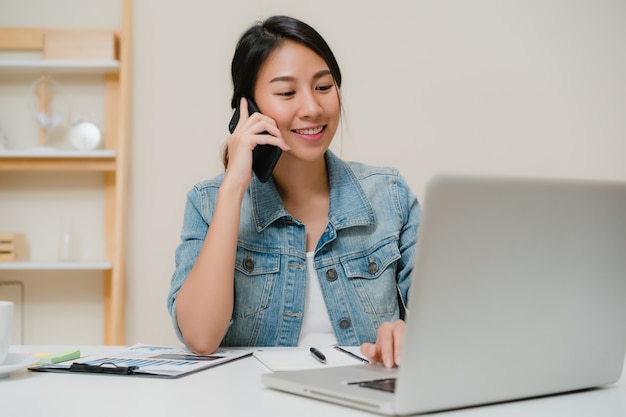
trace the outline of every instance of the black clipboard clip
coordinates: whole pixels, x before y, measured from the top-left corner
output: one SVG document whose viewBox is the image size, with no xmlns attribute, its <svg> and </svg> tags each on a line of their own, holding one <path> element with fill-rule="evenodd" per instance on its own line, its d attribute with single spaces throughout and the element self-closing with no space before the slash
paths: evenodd
<svg viewBox="0 0 626 417">
<path fill-rule="evenodd" d="M 135 374 L 135 371 L 140 368 L 136 366 L 130 366 L 126 367 L 117 365 L 111 362 L 104 362 L 100 364 L 96 365 L 92 365 L 73 362 L 69 369 L 72 372 L 99 373 L 105 374 L 109 374 L 130 375 Z"/>
</svg>

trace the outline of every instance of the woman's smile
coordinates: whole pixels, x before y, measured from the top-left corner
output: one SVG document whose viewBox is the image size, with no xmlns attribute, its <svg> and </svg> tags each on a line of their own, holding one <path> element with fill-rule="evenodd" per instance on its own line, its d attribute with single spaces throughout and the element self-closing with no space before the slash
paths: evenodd
<svg viewBox="0 0 626 417">
<path fill-rule="evenodd" d="M 293 129 L 292 132 L 296 134 L 303 139 L 309 141 L 316 141 L 322 138 L 326 129 L 326 125 L 322 125 L 315 127 L 309 127 L 301 129 Z"/>
</svg>

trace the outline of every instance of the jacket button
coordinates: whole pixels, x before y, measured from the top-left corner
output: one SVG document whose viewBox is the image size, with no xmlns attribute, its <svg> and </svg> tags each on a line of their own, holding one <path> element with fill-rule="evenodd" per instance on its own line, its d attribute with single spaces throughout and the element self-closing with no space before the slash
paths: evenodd
<svg viewBox="0 0 626 417">
<path fill-rule="evenodd" d="M 339 325 L 341 329 L 347 329 L 351 327 L 351 320 L 348 318 L 344 318 L 340 320 Z"/>
<path fill-rule="evenodd" d="M 378 273 L 378 267 L 377 263 L 372 261 L 368 266 L 368 272 L 371 274 L 375 274 L 377 271 Z"/>
<path fill-rule="evenodd" d="M 335 269 L 330 269 L 326 271 L 326 279 L 331 282 L 337 280 L 337 273 Z"/>
<path fill-rule="evenodd" d="M 246 259 L 243 264 L 244 267 L 246 271 L 250 272 L 254 270 L 255 265 L 253 260 L 251 259 Z"/>
</svg>

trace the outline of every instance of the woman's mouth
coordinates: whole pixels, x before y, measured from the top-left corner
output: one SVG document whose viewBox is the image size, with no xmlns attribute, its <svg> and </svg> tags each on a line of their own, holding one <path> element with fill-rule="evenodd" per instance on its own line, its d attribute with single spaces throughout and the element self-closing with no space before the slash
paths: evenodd
<svg viewBox="0 0 626 417">
<path fill-rule="evenodd" d="M 322 137 L 324 131 L 326 126 L 322 125 L 317 127 L 302 129 L 293 129 L 292 132 L 296 133 L 305 139 L 312 141 L 317 140 Z"/>
</svg>

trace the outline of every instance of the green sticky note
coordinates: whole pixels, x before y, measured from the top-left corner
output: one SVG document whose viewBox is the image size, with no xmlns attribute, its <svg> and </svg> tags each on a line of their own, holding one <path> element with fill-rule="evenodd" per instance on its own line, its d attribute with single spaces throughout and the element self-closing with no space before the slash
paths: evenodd
<svg viewBox="0 0 626 417">
<path fill-rule="evenodd" d="M 54 354 L 45 357 L 39 360 L 39 364 L 54 364 L 66 361 L 77 359 L 80 357 L 80 349 L 71 349 Z"/>
</svg>

